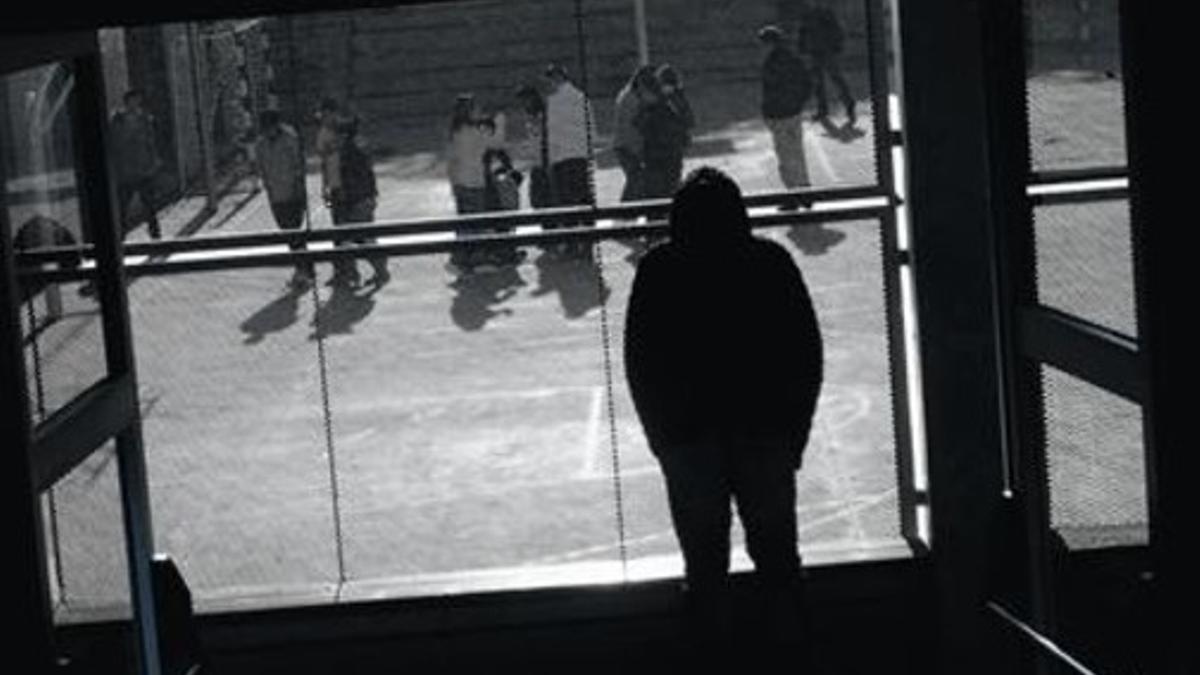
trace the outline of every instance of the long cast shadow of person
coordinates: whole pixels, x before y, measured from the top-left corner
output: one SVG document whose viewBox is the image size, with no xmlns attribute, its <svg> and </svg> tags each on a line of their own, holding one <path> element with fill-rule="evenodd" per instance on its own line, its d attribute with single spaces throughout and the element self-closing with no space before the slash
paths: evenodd
<svg viewBox="0 0 1200 675">
<path fill-rule="evenodd" d="M 258 310 L 239 325 L 245 336 L 243 344 L 248 345 L 258 344 L 263 341 L 267 334 L 284 331 L 298 321 L 298 311 L 299 299 L 306 293 L 305 289 L 298 287 L 292 287 L 282 295 Z"/>
<path fill-rule="evenodd" d="M 539 273 L 538 286 L 531 294 L 535 297 L 557 292 L 566 318 L 573 319 L 584 316 L 588 311 L 604 304 L 612 292 L 599 273 L 592 251 L 589 247 L 587 254 L 561 257 L 548 255 L 541 255 L 535 263 Z"/>
<path fill-rule="evenodd" d="M 496 308 L 502 303 L 515 296 L 517 288 L 526 284 L 516 267 L 509 265 L 494 271 L 480 272 L 459 276 L 449 285 L 457 291 L 450 307 L 450 313 L 455 324 L 465 331 L 478 331 L 485 327 L 489 321 L 499 316 L 507 316 L 512 314 L 511 308 Z"/>
</svg>

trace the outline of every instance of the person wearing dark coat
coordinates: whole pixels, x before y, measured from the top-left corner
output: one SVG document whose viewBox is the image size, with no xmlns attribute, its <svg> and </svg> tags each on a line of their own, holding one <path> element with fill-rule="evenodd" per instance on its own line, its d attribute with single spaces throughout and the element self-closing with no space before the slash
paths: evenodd
<svg viewBox="0 0 1200 675">
<path fill-rule="evenodd" d="M 729 630 L 727 588 L 730 553 L 731 501 L 736 503 L 766 607 L 777 645 L 796 638 L 802 607 L 802 567 L 797 545 L 796 474 L 801 467 L 823 378 L 823 346 L 817 316 L 801 272 L 784 247 L 753 235 L 738 185 L 717 169 L 706 166 L 690 173 L 674 197 L 669 218 L 670 241 L 652 249 L 638 264 L 628 306 L 624 355 L 627 379 L 637 414 L 664 475 L 672 521 L 683 555 L 693 633 L 703 645 L 723 645 Z"/>
<path fill-rule="evenodd" d="M 833 10 L 820 0 L 813 4 L 802 1 L 797 43 L 799 53 L 809 55 L 816 107 L 816 119 L 827 118 L 829 110 L 825 87 L 826 77 L 837 90 L 846 112 L 848 125 L 852 126 L 856 123 L 855 100 L 850 91 L 849 85 L 842 72 L 839 61 L 844 43 L 844 32 L 840 22 Z"/>
</svg>

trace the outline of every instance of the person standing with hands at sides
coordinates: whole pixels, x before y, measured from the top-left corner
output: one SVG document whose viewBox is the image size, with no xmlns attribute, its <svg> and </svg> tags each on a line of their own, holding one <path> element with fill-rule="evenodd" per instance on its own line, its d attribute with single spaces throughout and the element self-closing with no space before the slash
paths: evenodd
<svg viewBox="0 0 1200 675">
<path fill-rule="evenodd" d="M 547 92 L 546 101 L 546 137 L 550 176 L 554 190 L 555 206 L 594 205 L 590 176 L 589 136 L 594 126 L 587 97 L 570 81 L 566 68 L 558 64 L 550 64 L 543 73 Z M 563 254 L 590 255 L 592 245 L 584 244 L 562 246 Z"/>
<path fill-rule="evenodd" d="M 780 176 L 784 186 L 790 191 L 810 185 L 804 150 L 802 113 L 811 89 L 810 75 L 803 61 L 785 45 L 782 30 L 773 24 L 761 28 L 756 37 L 766 52 L 762 68 L 762 85 L 761 112 L 772 138 Z M 783 203 L 779 210 L 795 211 L 802 203 L 798 197 Z"/>
<path fill-rule="evenodd" d="M 287 231 L 302 229 L 306 210 L 305 165 L 302 147 L 298 134 L 291 126 L 283 123 L 278 109 L 263 110 L 259 117 L 260 134 L 254 146 L 256 167 L 266 193 L 272 214 L 278 227 Z M 294 288 L 305 288 L 312 282 L 314 275 L 312 263 L 305 262 L 296 264 L 295 273 L 288 284 Z M 304 242 L 289 244 L 292 251 L 305 250 Z"/>
<path fill-rule="evenodd" d="M 823 349 L 819 323 L 805 281 L 789 253 L 779 244 L 753 236 L 740 189 L 727 175 L 712 167 L 703 167 L 690 173 L 674 196 L 669 216 L 669 241 L 650 250 L 637 267 L 627 310 L 624 355 L 627 379 L 637 415 L 665 478 L 669 510 L 684 559 L 689 636 L 695 641 L 690 652 L 709 665 L 728 658 L 733 626 L 729 594 L 731 502 L 736 504 L 753 564 L 760 613 L 753 625 L 764 656 L 783 654 L 790 664 L 805 647 L 803 573 L 797 543 L 796 476 L 801 467 L 823 379 Z M 714 319 L 714 306 L 723 313 Z"/>
<path fill-rule="evenodd" d="M 378 196 L 377 184 L 371 160 L 363 147 L 358 133 L 359 121 L 355 116 L 340 116 L 334 125 L 338 174 L 336 186 L 330 191 L 328 204 L 334 226 L 349 225 L 360 225 L 373 222 Z M 334 262 L 334 275 L 330 282 L 333 286 L 356 287 L 360 280 L 355 260 L 339 259 Z M 375 272 L 371 282 L 376 288 L 386 284 L 390 278 L 385 255 L 375 254 L 366 257 Z M 336 245 L 340 247 L 350 244 L 374 244 L 375 240 L 370 237 L 361 237 L 348 241 L 338 241 Z"/>
<path fill-rule="evenodd" d="M 636 122 L 645 104 L 648 90 L 655 85 L 655 72 L 653 66 L 643 65 L 638 67 L 616 97 L 614 111 L 614 137 L 613 148 L 625 178 L 620 200 L 624 202 L 635 201 L 643 198 L 643 185 L 644 163 L 643 148 L 644 140 Z"/>
<path fill-rule="evenodd" d="M 150 237 L 155 240 L 161 239 L 161 228 L 157 216 L 157 201 L 155 191 L 155 180 L 163 165 L 157 150 L 153 116 L 145 109 L 143 96 L 140 90 L 131 89 L 124 95 L 122 108 L 113 115 L 110 124 L 118 189 L 118 204 L 125 232 L 137 225 L 133 201 L 135 196 L 139 201 L 147 223 Z"/>
</svg>

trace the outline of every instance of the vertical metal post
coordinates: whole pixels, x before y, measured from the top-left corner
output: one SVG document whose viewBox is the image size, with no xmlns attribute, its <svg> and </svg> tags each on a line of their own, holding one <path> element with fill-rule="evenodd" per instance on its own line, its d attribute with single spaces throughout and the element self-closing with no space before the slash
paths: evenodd
<svg viewBox="0 0 1200 675">
<path fill-rule="evenodd" d="M 207 89 L 203 84 L 202 74 L 206 71 L 202 67 L 199 32 L 196 24 L 192 23 L 187 26 L 187 36 L 190 52 L 194 106 L 205 185 L 205 210 L 210 212 L 216 210 L 216 187 L 211 128 L 208 122 L 205 93 Z"/>
<path fill-rule="evenodd" d="M 1180 215 L 1193 211 L 1190 172 L 1177 169 L 1178 145 L 1161 141 L 1177 115 L 1177 95 L 1164 75 L 1179 65 L 1176 42 L 1162 39 L 1162 27 L 1188 24 L 1181 5 L 1120 0 L 1119 8 L 1133 249 L 1139 347 L 1142 352 L 1148 390 L 1143 407 L 1143 428 L 1146 456 L 1154 626 L 1146 627 L 1152 637 L 1149 673 L 1175 675 L 1198 672 L 1194 646 L 1193 622 L 1178 619 L 1194 611 L 1197 590 L 1196 571 L 1200 561 L 1195 544 L 1195 519 L 1200 504 L 1194 483 L 1197 475 L 1193 397 L 1187 394 L 1195 389 L 1196 339 L 1180 316 L 1190 313 L 1194 257 L 1190 228 L 1181 225 Z"/>
<path fill-rule="evenodd" d="M 645 65 L 650 62 L 646 16 L 645 5 L 645 0 L 633 0 L 634 9 L 635 34 L 638 53 L 638 61 L 639 65 Z"/>
<path fill-rule="evenodd" d="M 894 208 L 880 222 L 885 310 L 888 340 L 893 429 L 896 445 L 896 462 L 900 524 L 901 534 L 916 551 L 924 548 L 918 530 L 916 513 L 918 498 L 914 485 L 912 428 L 909 416 L 909 397 L 915 394 L 908 389 L 908 368 L 900 268 L 904 263 L 898 240 L 898 220 Z M 890 126 L 890 99 L 888 81 L 885 33 L 883 27 L 881 0 L 864 0 L 867 22 L 869 83 L 872 108 L 876 181 L 893 197 L 898 193 L 892 157 L 892 136 Z"/>
<path fill-rule="evenodd" d="M 1003 418 L 1000 429 L 1009 489 L 1016 493 L 1024 531 L 1024 569 L 1020 570 L 1030 622 L 1035 629 L 1052 639 L 1056 637 L 1056 588 L 1051 548 L 1050 503 L 1041 365 L 1023 355 L 1019 346 L 1018 320 L 1020 308 L 1037 305 L 1036 252 L 1032 206 L 1027 196 L 1030 169 L 1026 46 L 1029 33 L 1022 1 L 984 2 L 983 54 L 988 85 L 986 90 L 990 163 L 988 184 L 992 227 L 990 233 L 993 250 L 989 270 L 995 291 L 993 297 L 997 358 L 1000 364 L 999 397 Z M 1035 664 L 1038 673 L 1052 672 L 1053 663 L 1041 654 Z"/>
<path fill-rule="evenodd" d="M 931 549 L 938 621 L 937 672 L 1014 672 L 983 610 L 989 591 L 991 528 L 1002 503 L 1003 475 L 1000 442 L 999 366 L 995 350 L 994 281 L 987 273 L 993 253 L 990 241 L 993 222 L 987 98 L 990 74 L 983 55 L 985 0 L 925 0 L 898 3 L 903 77 L 908 209 L 912 219 L 912 257 L 920 330 L 920 353 L 929 465 L 929 494 L 933 528 Z"/>
<path fill-rule="evenodd" d="M 105 96 L 98 44 L 94 52 L 76 59 L 77 87 L 75 126 L 77 162 L 84 226 L 90 228 L 95 247 L 98 295 L 100 299 L 107 365 L 110 378 L 125 375 L 136 381 L 136 370 L 122 261 L 122 239 L 106 151 Z M 160 667 L 157 621 L 151 571 L 153 549 L 152 530 L 140 421 L 136 420 L 116 437 L 127 558 L 129 564 L 137 658 L 140 672 L 150 675 L 159 675 Z"/>
<path fill-rule="evenodd" d="M 42 513 L 32 467 L 32 420 L 22 344 L 22 323 L 19 316 L 20 294 L 13 253 L 12 231 L 7 202 L 7 163 L 0 160 L 0 437 L 5 441 L 5 470 L 0 473 L 0 505 L 7 540 L 5 557 L 9 572 L 19 583 L 12 584 L 5 603 L 7 641 L 18 647 L 11 659 L 13 663 L 23 663 L 34 672 L 48 671 L 54 663 L 53 624 L 46 552 L 44 546 Z M 4 142 L 9 111 L 6 97 L 0 97 L 0 142 Z M 0 89 L 8 86 L 0 72 Z"/>
</svg>

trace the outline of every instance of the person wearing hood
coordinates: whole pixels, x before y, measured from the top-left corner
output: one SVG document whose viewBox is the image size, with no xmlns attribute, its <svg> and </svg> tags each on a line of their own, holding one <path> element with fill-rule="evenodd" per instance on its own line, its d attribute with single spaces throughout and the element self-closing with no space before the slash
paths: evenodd
<svg viewBox="0 0 1200 675">
<path fill-rule="evenodd" d="M 731 500 L 737 505 L 768 619 L 767 645 L 785 647 L 798 636 L 802 607 L 802 567 L 797 547 L 796 478 L 808 440 L 823 378 L 823 348 L 819 325 L 807 286 L 791 255 L 779 244 L 753 236 L 740 190 L 735 182 L 717 169 L 705 166 L 690 173 L 673 199 L 669 219 L 670 241 L 653 248 L 638 264 L 628 305 L 624 354 L 627 380 L 639 420 L 664 475 L 671 518 L 684 558 L 688 607 L 694 636 L 706 648 L 718 649 L 729 640 L 728 571 L 730 559 Z"/>
</svg>

